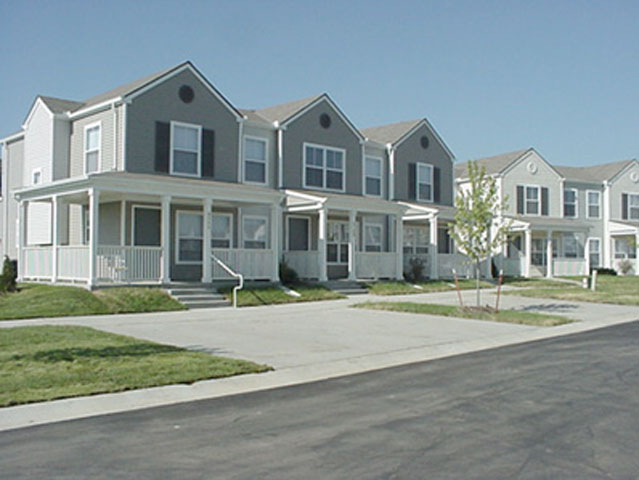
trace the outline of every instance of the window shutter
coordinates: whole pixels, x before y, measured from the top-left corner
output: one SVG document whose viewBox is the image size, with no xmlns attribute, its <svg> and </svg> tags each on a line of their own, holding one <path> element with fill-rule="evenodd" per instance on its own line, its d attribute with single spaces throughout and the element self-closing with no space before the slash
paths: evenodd
<svg viewBox="0 0 639 480">
<path fill-rule="evenodd" d="M 549 191 L 547 187 L 542 187 L 541 190 L 541 215 L 544 216 L 548 216 L 549 214 Z"/>
<path fill-rule="evenodd" d="M 155 135 L 155 172 L 169 173 L 170 144 L 170 124 L 163 122 L 156 122 Z"/>
<path fill-rule="evenodd" d="M 441 203 L 441 169 L 438 167 L 433 167 L 433 195 L 434 203 Z"/>
<path fill-rule="evenodd" d="M 622 219 L 627 220 L 628 218 L 628 194 L 624 193 L 622 195 L 621 216 Z"/>
<path fill-rule="evenodd" d="M 417 196 L 416 195 L 416 164 L 411 162 L 408 166 L 408 198 L 411 200 L 416 200 Z"/>
<path fill-rule="evenodd" d="M 214 177 L 214 155 L 215 133 L 213 130 L 202 129 L 202 134 L 201 169 L 202 177 Z"/>
<path fill-rule="evenodd" d="M 517 208 L 517 213 L 520 214 L 524 214 L 524 187 L 522 186 L 517 186 L 516 196 Z"/>
</svg>

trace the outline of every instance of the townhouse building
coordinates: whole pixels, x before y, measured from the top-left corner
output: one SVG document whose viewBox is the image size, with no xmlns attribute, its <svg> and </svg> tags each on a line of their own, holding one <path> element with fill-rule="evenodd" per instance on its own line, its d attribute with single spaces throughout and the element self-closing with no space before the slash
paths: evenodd
<svg viewBox="0 0 639 480">
<path fill-rule="evenodd" d="M 2 252 L 18 261 L 19 279 L 53 282 L 73 282 L 91 287 L 108 284 L 195 282 L 209 283 L 229 278 L 229 271 L 241 273 L 246 279 L 278 281 L 280 260 L 285 259 L 302 278 L 324 280 L 335 278 L 403 278 L 404 252 L 428 257 L 431 276 L 438 277 L 437 261 L 438 239 L 445 236 L 437 226 L 438 216 L 450 216 L 453 194 L 453 156 L 427 120 L 371 129 L 371 136 L 359 131 L 326 93 L 266 109 L 242 110 L 231 104 L 190 62 L 186 62 L 81 102 L 37 96 L 19 132 L 2 139 Z"/>
</svg>

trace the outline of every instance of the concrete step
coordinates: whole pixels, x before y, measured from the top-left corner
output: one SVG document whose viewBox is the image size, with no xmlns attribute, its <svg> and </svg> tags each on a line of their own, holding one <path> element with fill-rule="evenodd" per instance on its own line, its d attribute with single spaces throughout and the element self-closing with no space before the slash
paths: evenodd
<svg viewBox="0 0 639 480">
<path fill-rule="evenodd" d="M 225 299 L 224 300 L 207 301 L 207 300 L 189 301 L 185 301 L 181 302 L 188 308 L 191 309 L 214 308 L 233 306 L 231 302 Z"/>
<path fill-rule="evenodd" d="M 329 289 L 342 294 L 347 295 L 356 295 L 367 294 L 368 290 L 361 284 L 355 281 L 341 280 L 333 280 L 331 281 L 323 282 L 320 284 Z"/>
<path fill-rule="evenodd" d="M 172 284 L 168 291 L 170 295 L 189 309 L 204 308 L 211 308 L 231 306 L 232 304 L 224 295 L 220 294 L 217 290 L 210 286 L 196 283 L 182 283 L 178 284 Z"/>
</svg>

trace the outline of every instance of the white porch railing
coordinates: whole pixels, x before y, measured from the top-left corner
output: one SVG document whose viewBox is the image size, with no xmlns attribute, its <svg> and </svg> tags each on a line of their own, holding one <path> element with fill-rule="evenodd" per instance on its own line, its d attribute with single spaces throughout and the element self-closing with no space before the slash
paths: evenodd
<svg viewBox="0 0 639 480">
<path fill-rule="evenodd" d="M 300 278 L 305 279 L 316 279 L 320 278 L 319 271 L 319 251 L 286 251 L 284 254 L 284 258 L 288 266 L 295 270 Z"/>
<path fill-rule="evenodd" d="M 26 247 L 23 249 L 24 257 L 24 265 L 22 268 L 21 276 L 25 279 L 51 279 L 53 274 L 52 263 L 52 247 Z"/>
<path fill-rule="evenodd" d="M 587 274 L 587 264 L 585 259 L 581 258 L 572 258 L 558 257 L 553 259 L 553 275 L 558 276 L 581 275 Z"/>
<path fill-rule="evenodd" d="M 89 276 L 89 246 L 78 245 L 80 246 L 62 246 L 58 247 L 58 279 L 65 280 L 75 281 L 79 280 L 86 281 Z"/>
<path fill-rule="evenodd" d="M 233 270 L 242 274 L 245 279 L 269 279 L 276 278 L 277 272 L 272 271 L 276 266 L 273 250 L 253 249 L 213 249 L 212 254 Z M 215 262 L 212 269 L 212 279 L 229 279 L 229 274 Z"/>
<path fill-rule="evenodd" d="M 396 278 L 396 252 L 355 252 L 355 273 L 357 278 L 373 279 L 384 278 Z"/>
<path fill-rule="evenodd" d="M 509 276 L 523 276 L 524 272 L 525 257 L 522 257 L 515 258 L 503 258 L 503 271 L 504 275 Z"/>
<path fill-rule="evenodd" d="M 162 255 L 162 247 L 135 246 L 106 246 L 102 245 L 97 248 L 96 267 L 96 275 L 98 281 L 109 281 L 117 283 L 125 283 L 137 281 L 160 281 L 161 277 Z"/>
<path fill-rule="evenodd" d="M 466 256 L 458 253 L 454 253 L 450 254 L 438 254 L 438 269 L 440 278 L 453 278 L 453 268 L 457 273 L 458 277 L 467 277 L 472 276 L 473 268 L 472 270 L 472 265 L 469 264 Z"/>
</svg>

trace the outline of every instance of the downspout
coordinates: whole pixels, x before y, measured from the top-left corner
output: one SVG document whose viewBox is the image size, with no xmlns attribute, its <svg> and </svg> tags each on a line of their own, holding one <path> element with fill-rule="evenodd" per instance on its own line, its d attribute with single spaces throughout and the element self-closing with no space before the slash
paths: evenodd
<svg viewBox="0 0 639 480">
<path fill-rule="evenodd" d="M 122 104 L 123 109 L 122 112 L 122 139 L 121 143 L 122 153 L 122 171 L 126 171 L 127 167 L 126 156 L 126 148 L 127 126 L 127 109 L 128 101 L 124 100 Z"/>
<path fill-rule="evenodd" d="M 389 142 L 386 146 L 386 149 L 389 160 L 389 172 L 388 179 L 389 177 L 388 192 L 388 199 L 391 201 L 395 199 L 395 194 L 394 190 L 395 182 L 395 150 Z"/>
<path fill-rule="evenodd" d="M 239 134 L 238 143 L 238 183 L 243 183 L 243 147 L 244 123 L 245 117 L 237 118 L 238 124 L 238 130 Z"/>
<path fill-rule="evenodd" d="M 603 195 L 603 213 L 602 217 L 603 223 L 603 264 L 605 268 L 612 268 L 611 249 L 611 241 L 609 229 L 610 207 L 610 186 L 607 180 L 604 180 L 603 184 L 604 188 Z M 588 207 L 588 200 L 586 196 L 586 210 Z"/>
<path fill-rule="evenodd" d="M 111 107 L 113 114 L 113 163 L 112 170 L 117 170 L 117 161 L 118 139 L 118 133 L 117 124 L 118 126 L 117 117 L 117 111 L 115 106 L 115 102 L 111 103 Z"/>
<path fill-rule="evenodd" d="M 282 189 L 283 187 L 283 128 L 279 126 L 279 122 L 274 122 L 274 125 L 277 130 L 277 146 L 278 168 L 278 189 Z"/>
</svg>

